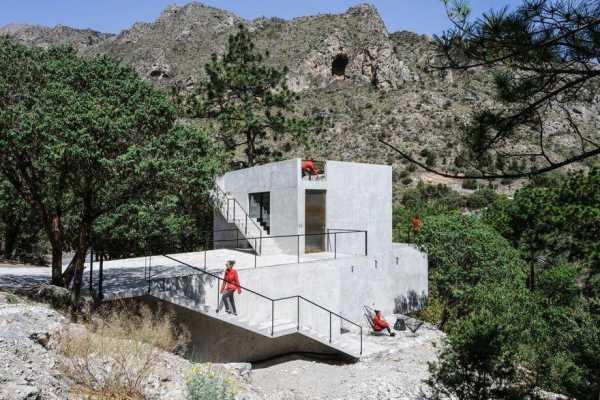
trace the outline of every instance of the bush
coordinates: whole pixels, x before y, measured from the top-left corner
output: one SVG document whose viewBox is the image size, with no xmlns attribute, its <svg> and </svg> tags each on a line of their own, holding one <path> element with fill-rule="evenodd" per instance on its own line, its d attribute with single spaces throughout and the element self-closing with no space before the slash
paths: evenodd
<svg viewBox="0 0 600 400">
<path fill-rule="evenodd" d="M 476 190 L 478 187 L 476 180 L 472 179 L 466 179 L 462 181 L 461 187 L 464 189 L 472 190 Z"/>
<path fill-rule="evenodd" d="M 426 161 L 425 161 L 427 166 L 432 167 L 436 165 L 437 163 L 437 157 L 435 152 L 431 151 L 427 154 Z"/>
<path fill-rule="evenodd" d="M 400 170 L 399 177 L 401 178 L 405 178 L 409 176 L 410 174 L 410 172 L 406 170 L 402 170 L 401 172 Z"/>
<path fill-rule="evenodd" d="M 411 163 L 410 163 L 407 168 L 408 171 L 411 172 L 415 172 L 417 168 L 415 164 Z"/>
<path fill-rule="evenodd" d="M 479 209 L 487 207 L 493 204 L 497 200 L 500 195 L 493 189 L 489 188 L 483 188 L 477 190 L 471 195 L 467 198 L 467 206 L 472 209 Z"/>
<path fill-rule="evenodd" d="M 56 348 L 61 357 L 59 361 L 59 369 L 75 383 L 74 391 L 86 396 L 108 399 L 144 399 L 144 385 L 159 360 L 160 350 L 173 351 L 181 348 L 189 338 L 188 334 L 177 335 L 172 314 L 153 313 L 148 307 L 141 307 L 136 314 L 121 307 L 117 307 L 102 319 L 83 327 L 66 329 L 58 334 Z"/>
<path fill-rule="evenodd" d="M 203 367 L 197 366 L 193 367 L 189 373 L 186 380 L 187 393 L 186 400 L 234 400 L 237 391 L 233 377 L 224 371 L 218 370 L 212 366 L 208 365 Z"/>
<path fill-rule="evenodd" d="M 407 185 L 411 184 L 413 180 L 409 177 L 406 177 L 402 179 L 401 182 L 403 185 Z"/>
</svg>

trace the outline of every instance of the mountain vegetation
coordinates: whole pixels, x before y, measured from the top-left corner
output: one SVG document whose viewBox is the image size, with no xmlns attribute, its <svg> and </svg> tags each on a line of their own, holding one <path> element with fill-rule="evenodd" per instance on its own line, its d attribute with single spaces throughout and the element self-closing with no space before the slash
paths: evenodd
<svg viewBox="0 0 600 400">
<path fill-rule="evenodd" d="M 440 186 L 421 185 L 406 193 L 395 213 L 395 237 L 413 242 L 429 254 L 430 296 L 428 307 L 419 313 L 420 317 L 435 323 L 448 333 L 448 340 L 437 363 L 432 364 L 429 383 L 438 397 L 449 396 L 472 399 L 537 398 L 541 389 L 579 399 L 596 399 L 600 391 L 598 352 L 600 348 L 600 320 L 598 288 L 597 243 L 600 209 L 598 168 L 587 173 L 559 174 L 538 179 L 516 192 L 513 200 L 484 188 L 467 197 Z M 422 226 L 418 234 L 408 234 L 412 216 L 422 217 Z"/>
</svg>

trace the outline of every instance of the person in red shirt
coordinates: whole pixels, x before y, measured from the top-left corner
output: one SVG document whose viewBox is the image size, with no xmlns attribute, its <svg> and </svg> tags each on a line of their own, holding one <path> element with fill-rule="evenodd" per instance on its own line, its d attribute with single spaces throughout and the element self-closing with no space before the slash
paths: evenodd
<svg viewBox="0 0 600 400">
<path fill-rule="evenodd" d="M 411 220 L 410 224 L 409 237 L 410 238 L 412 234 L 412 238 L 414 239 L 419 232 L 420 232 L 422 224 L 422 220 L 418 216 L 414 216 Z"/>
<path fill-rule="evenodd" d="M 313 160 L 306 160 L 302 162 L 302 176 L 314 176 L 318 175 L 318 171 L 314 164 Z"/>
<path fill-rule="evenodd" d="M 236 291 L 241 295 L 241 287 L 237 271 L 234 269 L 235 261 L 233 260 L 227 261 L 223 279 L 221 282 L 221 287 L 220 292 L 222 296 L 216 311 L 218 313 L 224 304 L 227 313 L 232 313 L 237 316 L 237 311 L 235 306 L 234 295 Z"/>
<path fill-rule="evenodd" d="M 411 225 L 412 233 L 414 234 L 418 234 L 420 231 L 422 224 L 422 220 L 418 217 L 420 216 L 414 216 L 411 221 Z"/>
<path fill-rule="evenodd" d="M 386 328 L 390 336 L 395 336 L 395 333 L 391 331 L 391 329 L 388 322 L 381 316 L 381 312 L 379 310 L 375 310 L 375 316 L 373 319 L 373 328 L 375 332 L 380 332 Z"/>
</svg>

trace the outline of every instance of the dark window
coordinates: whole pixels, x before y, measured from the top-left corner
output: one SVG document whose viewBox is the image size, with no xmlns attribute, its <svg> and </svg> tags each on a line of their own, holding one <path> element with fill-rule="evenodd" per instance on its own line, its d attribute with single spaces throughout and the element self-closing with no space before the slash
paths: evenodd
<svg viewBox="0 0 600 400">
<path fill-rule="evenodd" d="M 261 192 L 259 193 L 249 193 L 249 216 L 254 219 L 260 224 L 268 235 L 270 231 L 270 192 Z"/>
<path fill-rule="evenodd" d="M 344 54 L 339 54 L 334 57 L 334 58 L 332 62 L 332 75 L 335 76 L 345 76 L 345 70 L 348 63 L 348 56 Z"/>
</svg>

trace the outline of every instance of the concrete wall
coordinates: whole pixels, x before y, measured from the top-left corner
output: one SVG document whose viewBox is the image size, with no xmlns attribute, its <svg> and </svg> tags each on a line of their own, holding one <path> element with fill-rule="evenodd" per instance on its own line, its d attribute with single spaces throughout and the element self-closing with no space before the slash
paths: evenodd
<svg viewBox="0 0 600 400">
<path fill-rule="evenodd" d="M 331 349 L 314 340 L 298 334 L 293 334 L 277 338 L 269 338 L 204 315 L 174 304 L 162 301 L 153 297 L 147 296 L 142 298 L 142 302 L 154 308 L 160 307 L 167 311 L 173 311 L 176 318 L 175 322 L 189 331 L 192 339 L 191 346 L 188 350 L 188 356 L 196 362 L 251 362 L 264 360 L 274 356 L 300 351 L 327 354 L 334 353 Z"/>
<path fill-rule="evenodd" d="M 327 161 L 327 227 L 360 230 L 368 230 L 368 254 L 381 264 L 388 263 L 391 252 L 392 234 L 392 170 L 389 166 L 331 161 Z M 364 254 L 364 236 L 360 234 L 337 234 L 337 252 L 353 254 Z"/>
<path fill-rule="evenodd" d="M 421 307 L 426 298 L 428 289 L 427 274 L 427 257 L 410 245 L 395 245 L 393 250 L 394 258 L 392 262 L 384 264 L 371 257 L 346 257 L 335 260 L 326 260 L 304 263 L 239 270 L 240 281 L 243 286 L 272 298 L 278 298 L 296 295 L 301 295 L 357 323 L 366 326 L 363 316 L 363 306 L 368 305 L 381 309 L 384 314 L 403 313 Z M 191 298 L 198 299 L 198 304 L 208 304 L 213 311 L 217 304 L 218 298 L 216 279 L 202 275 L 168 280 L 170 287 L 164 287 L 165 290 L 174 290 L 174 293 L 184 293 Z M 271 302 L 249 292 L 244 292 L 235 297 L 238 313 L 256 324 L 271 320 Z M 300 318 L 301 326 L 308 326 L 325 335 L 329 335 L 329 314 L 325 311 L 301 301 L 300 306 Z M 298 302 L 294 299 L 276 303 L 275 320 L 296 321 Z M 339 318 L 332 318 L 333 336 L 339 335 L 340 326 L 351 329 L 351 325 L 341 322 Z M 398 265 L 394 262 L 398 258 Z"/>
<path fill-rule="evenodd" d="M 270 235 L 286 235 L 299 233 L 298 222 L 299 204 L 298 191 L 300 164 L 300 159 L 292 159 L 230 172 L 224 175 L 220 181 L 224 190 L 237 199 L 247 212 L 249 209 L 249 193 L 270 192 Z M 297 245 L 295 240 L 289 239 L 265 239 L 263 243 L 264 248 L 268 249 L 269 241 L 274 241 L 282 252 L 292 254 L 297 253 Z"/>
</svg>

